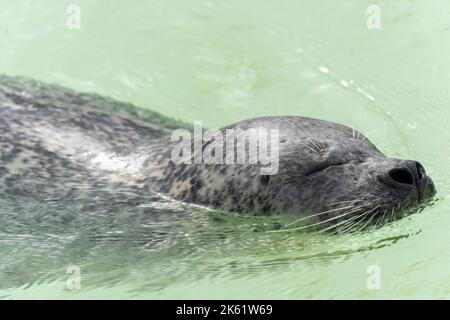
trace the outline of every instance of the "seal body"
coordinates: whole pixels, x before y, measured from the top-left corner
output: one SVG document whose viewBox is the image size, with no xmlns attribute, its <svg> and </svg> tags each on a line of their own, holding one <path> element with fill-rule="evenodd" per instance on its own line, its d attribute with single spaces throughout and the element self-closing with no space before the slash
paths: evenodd
<svg viewBox="0 0 450 320">
<path fill-rule="evenodd" d="M 151 202 L 154 195 L 147 186 L 140 184 L 146 172 L 142 167 L 144 161 L 151 157 L 149 153 L 157 139 L 169 135 L 172 130 L 184 126 L 181 122 L 174 121 L 152 112 L 140 110 L 128 104 L 118 102 L 92 94 L 82 94 L 57 86 L 43 84 L 29 79 L 0 76 L 0 203 L 2 207 L 1 219 L 8 222 L 20 220 L 26 223 L 54 224 L 80 222 L 92 217 L 87 213 L 96 212 L 98 218 L 103 215 L 104 220 L 111 219 L 111 212 L 128 212 L 139 205 Z M 147 149 L 144 153 L 140 153 L 140 149 Z"/>
<path fill-rule="evenodd" d="M 127 190 L 120 197 L 122 203 L 130 203 L 148 197 L 153 193 L 163 193 L 182 201 L 200 204 L 227 211 L 258 214 L 278 214 L 289 213 L 317 218 L 321 221 L 344 222 L 351 218 L 381 216 L 392 219 L 395 211 L 417 206 L 434 195 L 434 185 L 419 162 L 388 158 L 360 133 L 343 125 L 305 117 L 269 117 L 246 120 L 222 129 L 239 129 L 243 131 L 254 128 L 275 129 L 279 132 L 279 168 L 275 175 L 261 175 L 261 164 L 244 163 L 231 165 L 223 163 L 213 164 L 173 163 L 172 151 L 176 144 L 170 137 L 173 130 L 180 128 L 191 129 L 186 124 L 166 118 L 154 112 L 141 110 L 130 105 L 92 94 L 82 94 L 67 89 L 30 80 L 1 76 L 0 81 L 0 197 L 6 199 L 69 199 L 78 204 L 98 198 L 116 201 L 120 190 Z M 243 150 L 249 150 L 245 144 Z"/>
</svg>

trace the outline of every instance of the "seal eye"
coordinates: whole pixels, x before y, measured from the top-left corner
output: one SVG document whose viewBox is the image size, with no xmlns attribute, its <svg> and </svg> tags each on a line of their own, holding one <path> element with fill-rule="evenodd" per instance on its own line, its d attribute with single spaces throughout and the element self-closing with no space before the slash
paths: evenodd
<svg viewBox="0 0 450 320">
<path fill-rule="evenodd" d="M 326 161 L 316 166 L 311 170 L 309 171 L 307 175 L 312 175 L 323 171 L 331 167 L 335 167 L 340 166 L 345 164 L 345 162 L 339 161 L 334 162 L 328 161 Z"/>
</svg>

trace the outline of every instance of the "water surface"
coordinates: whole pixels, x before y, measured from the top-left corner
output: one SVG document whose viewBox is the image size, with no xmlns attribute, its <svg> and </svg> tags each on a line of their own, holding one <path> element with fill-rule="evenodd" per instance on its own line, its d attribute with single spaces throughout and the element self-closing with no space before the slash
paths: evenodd
<svg viewBox="0 0 450 320">
<path fill-rule="evenodd" d="M 450 99 L 450 4 L 446 1 L 376 1 L 381 10 L 381 30 L 372 30 L 366 27 L 368 1 L 223 1 L 142 1 L 138 4 L 80 0 L 71 2 L 81 7 L 81 29 L 72 31 L 66 27 L 68 2 L 52 0 L 3 1 L 0 16 L 0 73 L 26 76 L 80 90 L 103 94 L 189 122 L 200 119 L 210 129 L 251 117 L 269 115 L 303 115 L 342 123 L 363 131 L 386 155 L 420 160 L 434 180 L 438 191 L 436 204 L 420 213 L 371 232 L 338 236 L 307 233 L 268 233 L 283 217 L 253 218 L 230 215 L 180 203 L 152 194 L 134 207 L 93 199 L 91 204 L 74 203 L 62 210 L 58 201 L 13 204 L 0 200 L 0 296 L 4 298 L 299 298 L 450 298 L 450 232 L 450 177 L 447 167 L 450 157 L 449 103 Z M 381 288 L 373 291 L 367 287 L 367 268 L 375 264 L 381 270 Z M 67 285 L 67 268 L 72 264 L 81 269 L 81 288 L 73 291 Z M 52 222 L 51 215 L 76 217 L 67 224 Z M 117 190 L 118 197 L 128 190 Z M 99 203 L 103 210 L 94 210 Z M 22 219 L 7 219 L 19 215 Z"/>
</svg>

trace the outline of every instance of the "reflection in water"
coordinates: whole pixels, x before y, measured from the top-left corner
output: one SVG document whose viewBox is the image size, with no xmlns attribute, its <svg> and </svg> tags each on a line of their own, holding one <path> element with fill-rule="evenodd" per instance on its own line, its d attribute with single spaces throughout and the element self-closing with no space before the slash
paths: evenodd
<svg viewBox="0 0 450 320">
<path fill-rule="evenodd" d="M 79 266 L 83 277 L 83 289 L 107 288 L 122 284 L 135 283 L 129 294 L 149 293 L 153 296 L 159 291 L 176 283 L 193 281 L 207 277 L 236 278 L 273 270 L 284 270 L 298 264 L 325 263 L 341 260 L 368 250 L 388 245 L 407 235 L 400 233 L 394 236 L 390 231 L 376 235 L 362 234 L 358 236 L 354 234 L 338 236 L 303 233 L 278 234 L 270 232 L 292 221 L 292 217 L 252 217 L 227 214 L 175 201 L 156 194 L 145 198 L 134 198 L 131 204 L 119 199 L 122 192 L 117 195 L 117 203 L 103 203 L 100 198 L 91 203 L 70 203 L 69 199 L 35 203 L 14 203 L 13 212 L 4 204 L 1 211 L 0 254 L 3 258 L 0 270 L 0 290 L 7 293 L 8 289 L 17 288 L 24 290 L 30 287 L 68 278 L 66 267 L 70 265 Z M 67 217 L 59 217 L 63 206 Z"/>
</svg>

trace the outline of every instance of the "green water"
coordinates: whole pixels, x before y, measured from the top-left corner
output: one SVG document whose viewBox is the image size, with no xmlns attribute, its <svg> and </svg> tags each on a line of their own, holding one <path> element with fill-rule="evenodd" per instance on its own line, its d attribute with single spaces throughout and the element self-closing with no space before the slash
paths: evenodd
<svg viewBox="0 0 450 320">
<path fill-rule="evenodd" d="M 339 122 L 361 130 L 387 155 L 420 160 L 434 180 L 438 191 L 438 202 L 421 213 L 371 232 L 339 236 L 302 233 L 276 234 L 266 232 L 277 219 L 250 219 L 225 215 L 161 199 L 147 205 L 159 215 L 149 216 L 139 207 L 134 212 L 118 213 L 115 223 L 102 221 L 102 217 L 87 220 L 81 228 L 9 225 L 3 221 L 0 230 L 0 298 L 273 298 L 450 298 L 450 176 L 447 166 L 450 156 L 449 104 L 450 98 L 450 3 L 446 1 L 375 1 L 381 10 L 381 28 L 373 31 L 366 26 L 368 1 L 190 1 L 178 0 L 122 2 L 75 0 L 71 1 L 3 0 L 0 12 L 0 73 L 26 76 L 80 90 L 103 94 L 186 121 L 201 120 L 207 127 L 218 127 L 246 118 L 265 115 L 303 115 Z M 66 25 L 68 4 L 77 4 L 81 9 L 81 29 L 71 31 Z M 67 284 L 67 265 L 77 265 L 81 272 L 81 288 L 72 290 Z M 367 287 L 368 268 L 373 265 L 380 269 L 380 289 Z M 52 204 L 28 204 L 31 212 L 46 212 Z"/>
</svg>

